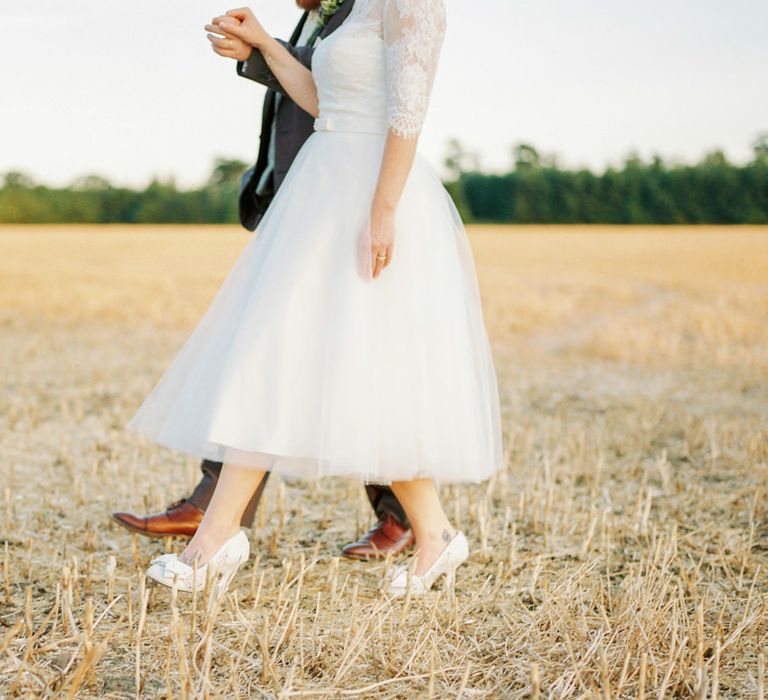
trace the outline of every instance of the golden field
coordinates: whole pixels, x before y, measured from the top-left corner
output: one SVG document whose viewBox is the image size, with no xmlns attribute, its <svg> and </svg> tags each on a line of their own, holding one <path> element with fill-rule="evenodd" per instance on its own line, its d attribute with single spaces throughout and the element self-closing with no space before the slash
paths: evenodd
<svg viewBox="0 0 768 700">
<path fill-rule="evenodd" d="M 123 427 L 201 315 L 247 238 L 237 227 L 0 227 L 0 476 L 2 487 L 2 578 L 0 582 L 0 697 L 168 698 L 764 698 L 768 624 L 768 228 L 475 227 L 470 231 L 500 383 L 507 457 L 505 470 L 481 487 L 444 487 L 447 510 L 469 537 L 473 551 L 453 591 L 435 591 L 424 599 L 390 602 L 375 590 L 387 564 L 339 560 L 339 548 L 370 526 L 372 514 L 359 484 L 342 480 L 270 482 L 251 538 L 254 554 L 225 599 L 189 598 L 145 585 L 143 572 L 152 556 L 183 543 L 141 540 L 110 523 L 113 509 L 156 510 L 188 491 L 199 475 L 195 462 L 140 441 Z"/>
</svg>

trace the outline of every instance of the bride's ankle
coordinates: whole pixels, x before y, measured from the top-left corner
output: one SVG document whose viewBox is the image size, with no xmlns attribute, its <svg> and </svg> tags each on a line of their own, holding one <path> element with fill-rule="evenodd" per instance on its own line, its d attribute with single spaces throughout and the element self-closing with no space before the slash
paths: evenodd
<svg viewBox="0 0 768 700">
<path fill-rule="evenodd" d="M 240 522 L 224 521 L 219 522 L 201 523 L 201 529 L 203 529 L 207 535 L 216 538 L 234 536 L 240 529 Z"/>
<path fill-rule="evenodd" d="M 456 529 L 449 525 L 442 528 L 431 530 L 421 533 L 416 537 L 417 547 L 421 546 L 431 549 L 437 548 L 442 549 L 450 543 L 457 533 Z"/>
<path fill-rule="evenodd" d="M 457 534 L 457 530 L 449 526 L 440 530 L 431 531 L 426 533 L 422 533 L 421 537 L 417 536 L 415 544 L 417 564 L 416 569 L 417 575 L 420 575 L 434 563 Z"/>
</svg>

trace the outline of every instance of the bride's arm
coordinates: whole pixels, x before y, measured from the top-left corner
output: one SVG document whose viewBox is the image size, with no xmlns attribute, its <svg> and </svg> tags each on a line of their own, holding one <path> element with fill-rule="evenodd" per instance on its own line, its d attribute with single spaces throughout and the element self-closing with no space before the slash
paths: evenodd
<svg viewBox="0 0 768 700">
<path fill-rule="evenodd" d="M 260 51 L 248 45 L 249 53 L 246 59 L 237 63 L 236 71 L 239 76 L 252 80 L 280 93 L 287 94 L 267 63 Z M 279 39 L 278 40 L 301 64 L 310 69 L 312 56 L 314 49 L 308 46 L 295 47 Z"/>
<path fill-rule="evenodd" d="M 270 68 L 288 96 L 301 107 L 313 116 L 318 116 L 318 99 L 315 83 L 310 70 L 300 63 L 282 44 L 267 33 L 248 7 L 228 11 L 226 15 L 232 17 L 233 21 L 222 18 L 218 25 L 225 31 L 239 38 L 261 52 Z"/>
<path fill-rule="evenodd" d="M 413 164 L 419 135 L 426 113 L 445 28 L 445 12 L 442 0 L 385 0 L 384 22 L 388 83 L 388 116 L 389 130 L 386 141 L 371 213 L 371 265 L 373 277 L 377 277 L 392 259 L 395 234 L 395 213 Z"/>
<path fill-rule="evenodd" d="M 376 278 L 392 259 L 395 233 L 395 213 L 414 160 L 418 138 L 406 139 L 390 130 L 387 136 L 377 185 L 371 210 L 370 232 L 371 238 L 371 262 L 372 276 Z M 378 256 L 386 256 L 385 260 Z"/>
</svg>

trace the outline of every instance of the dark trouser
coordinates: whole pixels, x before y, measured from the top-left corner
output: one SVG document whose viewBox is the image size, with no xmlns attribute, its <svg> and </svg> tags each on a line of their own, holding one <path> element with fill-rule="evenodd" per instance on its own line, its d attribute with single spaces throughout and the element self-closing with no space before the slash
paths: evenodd
<svg viewBox="0 0 768 700">
<path fill-rule="evenodd" d="M 405 511 L 390 487 L 378 485 L 366 485 L 365 489 L 371 505 L 379 519 L 383 519 L 384 515 L 389 514 L 403 526 L 410 527 Z"/>
<path fill-rule="evenodd" d="M 404 525 L 408 525 L 408 520 L 401 505 L 390 488 L 385 486 L 366 485 L 366 492 L 370 502 L 378 518 L 382 518 L 386 514 L 390 514 L 399 522 Z M 208 506 L 216 486 L 222 467 L 221 463 L 203 460 L 201 464 L 202 477 L 189 499 L 192 504 L 204 511 Z M 241 519 L 241 525 L 248 528 L 252 526 L 256 510 L 269 476 L 269 472 L 266 472 L 260 484 L 247 505 Z"/>
</svg>

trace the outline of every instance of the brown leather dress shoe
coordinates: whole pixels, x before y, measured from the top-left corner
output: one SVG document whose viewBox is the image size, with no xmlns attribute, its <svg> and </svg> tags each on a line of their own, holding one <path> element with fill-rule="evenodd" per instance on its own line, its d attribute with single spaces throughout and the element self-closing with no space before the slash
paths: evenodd
<svg viewBox="0 0 768 700">
<path fill-rule="evenodd" d="M 387 513 L 374 525 L 372 529 L 356 542 L 346 545 L 342 551 L 342 555 L 348 558 L 365 560 L 374 559 L 384 559 L 390 552 L 394 557 L 408 549 L 413 545 L 415 538 L 411 529 L 399 523 L 392 515 Z"/>
<path fill-rule="evenodd" d="M 119 524 L 132 531 L 150 537 L 164 537 L 169 536 L 192 537 L 195 533 L 205 512 L 186 499 L 182 499 L 173 503 L 162 513 L 146 516 L 138 516 L 125 512 L 116 512 L 112 514 L 112 519 Z"/>
</svg>

